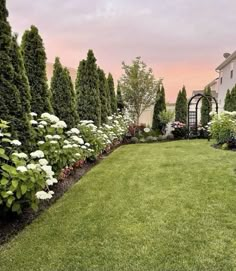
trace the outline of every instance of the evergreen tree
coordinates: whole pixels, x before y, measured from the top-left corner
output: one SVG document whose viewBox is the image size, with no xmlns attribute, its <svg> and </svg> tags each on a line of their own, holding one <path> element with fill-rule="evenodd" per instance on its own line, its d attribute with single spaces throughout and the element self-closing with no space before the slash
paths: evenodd
<svg viewBox="0 0 236 271">
<path fill-rule="evenodd" d="M 7 20 L 8 14 L 6 7 L 6 0 L 0 0 L 0 98 L 0 119 L 2 119 L 10 122 L 11 128 L 11 132 L 15 137 L 17 134 L 17 128 L 19 128 L 19 120 L 18 118 L 21 111 L 20 96 L 19 92 L 17 88 L 14 83 L 15 73 L 12 61 L 12 43 L 11 28 Z"/>
<path fill-rule="evenodd" d="M 182 89 L 182 90 L 179 91 L 176 102 L 175 109 L 175 120 L 184 123 L 186 123 L 187 119 L 187 95 L 186 90 L 184 85 Z"/>
<path fill-rule="evenodd" d="M 124 110 L 125 105 L 124 104 L 121 91 L 120 87 L 120 83 L 118 81 L 117 90 L 117 109 L 122 113 Z"/>
<path fill-rule="evenodd" d="M 211 89 L 212 88 L 208 87 L 204 90 L 204 95 L 206 95 L 208 96 L 208 100 L 205 98 L 202 99 L 201 112 L 201 122 L 202 126 L 206 126 L 208 123 L 210 118 L 209 117 L 209 113 L 211 112 L 212 108 L 211 94 Z"/>
<path fill-rule="evenodd" d="M 109 72 L 107 80 L 109 92 L 110 94 L 110 98 L 111 112 L 112 114 L 117 113 L 117 104 L 115 92 L 114 81 L 112 76 Z"/>
<path fill-rule="evenodd" d="M 231 97 L 231 93 L 229 89 L 228 89 L 226 94 L 224 108 L 225 111 L 232 111 L 232 107 L 231 102 L 232 104 Z"/>
<path fill-rule="evenodd" d="M 71 84 L 71 81 L 69 77 L 69 73 L 67 69 L 64 69 L 60 62 L 59 58 L 55 59 L 53 74 L 51 81 L 52 104 L 55 115 L 66 122 L 68 126 L 68 128 L 71 128 L 75 126 L 77 122 L 77 116 L 75 108 L 73 90 L 73 84 Z"/>
<path fill-rule="evenodd" d="M 99 126 L 101 122 L 101 107 L 100 96 L 98 86 L 98 80 L 96 60 L 92 50 L 88 51 L 86 62 L 82 61 L 79 66 L 77 80 L 76 85 L 78 101 L 78 107 L 80 119 L 85 120 L 94 120 L 95 125 Z"/>
<path fill-rule="evenodd" d="M 101 107 L 101 123 L 105 123 L 107 122 L 108 112 L 108 98 L 106 81 L 106 77 L 104 71 L 98 67 L 97 71 L 98 75 L 98 86 L 100 95 Z"/>
<path fill-rule="evenodd" d="M 31 130 L 29 123 L 30 103 L 31 96 L 30 95 L 30 90 L 29 86 L 28 79 L 26 76 L 25 70 L 22 57 L 19 46 L 17 42 L 17 37 L 15 34 L 12 38 L 11 47 L 11 55 L 14 72 L 13 82 L 17 89 L 18 89 L 20 96 L 21 109 L 17 113 L 17 126 L 18 136 L 21 142 L 27 147 L 30 141 L 31 135 L 32 137 Z"/>
<path fill-rule="evenodd" d="M 25 67 L 27 76 L 29 81 L 31 92 L 31 110 L 36 113 L 40 114 L 44 112 L 52 112 L 52 108 L 50 102 L 50 92 L 48 88 L 46 72 L 46 55 L 45 50 L 41 36 L 39 34 L 38 30 L 35 26 L 31 26 L 31 30 L 26 30 L 23 36 L 22 41 L 22 53 Z"/>
<path fill-rule="evenodd" d="M 107 104 L 108 112 L 108 116 L 111 116 L 112 115 L 111 100 L 110 91 L 108 81 L 106 77 L 106 84 L 107 98 Z"/>
<path fill-rule="evenodd" d="M 86 115 L 85 109 L 86 111 L 86 99 L 80 97 L 85 97 L 86 93 L 85 81 L 86 77 L 86 60 L 81 60 L 77 71 L 77 75 L 75 85 L 76 103 L 76 109 L 80 119 L 84 119 L 85 113 Z"/>
<path fill-rule="evenodd" d="M 158 130 L 162 131 L 163 127 L 163 123 L 161 122 L 160 115 L 161 112 L 166 111 L 165 94 L 164 86 L 162 85 L 160 86 L 159 86 L 157 91 L 156 100 L 154 107 L 153 119 L 152 126 L 153 130 Z"/>
<path fill-rule="evenodd" d="M 229 111 L 236 111 L 236 85 L 232 88 L 231 93 L 230 109 L 232 109 Z"/>
</svg>

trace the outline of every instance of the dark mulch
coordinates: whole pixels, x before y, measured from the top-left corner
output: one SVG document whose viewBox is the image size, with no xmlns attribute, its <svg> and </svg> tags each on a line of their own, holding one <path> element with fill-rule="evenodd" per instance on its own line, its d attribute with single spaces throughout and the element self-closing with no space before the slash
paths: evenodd
<svg viewBox="0 0 236 271">
<path fill-rule="evenodd" d="M 4 218 L 0 218 L 0 245 L 1 245 L 7 242 L 12 238 L 20 231 L 24 229 L 27 225 L 31 224 L 33 220 L 39 216 L 43 211 L 47 209 L 59 199 L 71 186 L 77 182 L 92 168 L 96 165 L 103 159 L 120 146 L 120 144 L 115 147 L 108 153 L 103 154 L 100 158 L 93 162 L 88 162 L 84 164 L 82 168 L 76 168 L 71 175 L 62 181 L 60 181 L 55 185 L 53 187 L 54 195 L 52 199 L 47 201 L 42 201 L 37 212 L 35 212 L 31 209 L 25 209 L 23 213 L 20 216 L 16 215 L 12 215 Z"/>
</svg>

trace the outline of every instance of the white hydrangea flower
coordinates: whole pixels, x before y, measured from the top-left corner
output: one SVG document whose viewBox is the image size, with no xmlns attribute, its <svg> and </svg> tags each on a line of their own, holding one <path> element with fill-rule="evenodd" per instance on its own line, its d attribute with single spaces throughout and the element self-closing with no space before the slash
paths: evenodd
<svg viewBox="0 0 236 271">
<path fill-rule="evenodd" d="M 74 144 L 72 145 L 74 148 L 78 148 L 80 146 L 78 144 Z"/>
<path fill-rule="evenodd" d="M 20 146 L 22 143 L 18 140 L 12 140 L 10 143 L 15 146 Z"/>
<path fill-rule="evenodd" d="M 40 121 L 40 124 L 44 126 L 47 126 L 48 123 L 47 122 L 43 120 L 44 121 Z"/>
<path fill-rule="evenodd" d="M 80 147 L 83 149 L 87 149 L 88 148 L 84 145 Z"/>
<path fill-rule="evenodd" d="M 37 113 L 33 112 L 32 112 L 29 114 L 33 117 L 36 117 L 37 115 Z"/>
<path fill-rule="evenodd" d="M 44 153 L 40 150 L 38 150 L 34 152 L 29 153 L 31 154 L 29 155 L 33 158 L 43 158 L 44 157 Z"/>
<path fill-rule="evenodd" d="M 41 145 L 45 143 L 45 141 L 38 141 L 38 145 Z"/>
<path fill-rule="evenodd" d="M 46 184 L 49 186 L 53 185 L 54 183 L 58 183 L 57 179 L 55 178 L 51 178 L 46 180 Z"/>
<path fill-rule="evenodd" d="M 108 120 L 112 120 L 114 118 L 112 116 L 108 116 L 107 118 Z"/>
<path fill-rule="evenodd" d="M 20 153 L 13 153 L 13 155 L 18 157 L 19 158 L 24 159 L 28 159 L 28 155 L 22 152 Z"/>
<path fill-rule="evenodd" d="M 90 147 L 90 143 L 85 143 L 85 146 Z"/>
<path fill-rule="evenodd" d="M 39 159 L 39 163 L 42 167 L 43 166 L 48 164 L 48 161 L 45 159 Z"/>
<path fill-rule="evenodd" d="M 49 120 L 51 123 L 56 123 L 60 121 L 58 117 L 52 114 L 47 113 L 43 113 L 41 116 L 41 118 Z"/>
<path fill-rule="evenodd" d="M 53 139 L 53 136 L 51 135 L 46 135 L 45 138 L 51 140 L 49 139 Z"/>
<path fill-rule="evenodd" d="M 30 120 L 30 124 L 33 125 L 37 125 L 39 123 L 35 120 Z"/>
<path fill-rule="evenodd" d="M 28 164 L 27 167 L 27 169 L 33 170 L 37 169 L 38 165 L 37 167 L 37 164 Z"/>
<path fill-rule="evenodd" d="M 76 153 L 75 156 L 80 157 L 82 155 L 80 153 Z"/>
<path fill-rule="evenodd" d="M 58 142 L 54 140 L 50 141 L 51 144 L 58 144 Z"/>
<path fill-rule="evenodd" d="M 75 134 L 79 134 L 80 133 L 79 129 L 75 128 L 73 128 L 69 131 L 71 131 L 71 133 Z"/>
<path fill-rule="evenodd" d="M 54 135 L 53 138 L 54 139 L 58 140 L 62 138 L 61 137 L 60 135 Z"/>
<path fill-rule="evenodd" d="M 44 126 L 40 124 L 39 126 L 38 124 L 38 128 L 43 129 L 44 127 Z"/>
<path fill-rule="evenodd" d="M 42 169 L 46 174 L 48 178 L 52 178 L 54 175 L 55 174 L 52 169 L 52 166 L 46 165 L 44 165 L 41 167 Z"/>
<path fill-rule="evenodd" d="M 67 124 L 63 121 L 59 121 L 54 124 L 50 126 L 52 127 L 55 128 L 67 128 Z"/>
<path fill-rule="evenodd" d="M 27 168 L 24 166 L 19 166 L 15 169 L 18 171 L 22 172 L 22 173 L 27 171 Z"/>
<path fill-rule="evenodd" d="M 51 199 L 52 197 L 52 193 L 49 193 L 50 191 L 48 193 L 44 191 L 38 191 L 35 195 L 37 196 L 35 197 L 42 200 Z"/>
</svg>

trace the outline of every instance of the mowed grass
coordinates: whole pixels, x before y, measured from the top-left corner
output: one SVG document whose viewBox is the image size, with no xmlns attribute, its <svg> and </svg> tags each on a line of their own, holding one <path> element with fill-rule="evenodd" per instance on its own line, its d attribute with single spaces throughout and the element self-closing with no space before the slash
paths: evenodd
<svg viewBox="0 0 236 271">
<path fill-rule="evenodd" d="M 159 270 L 163 271 L 208 270 L 236 270 L 236 175 L 234 171 L 236 167 L 236 153 L 232 152 L 213 149 L 207 141 L 194 140 L 154 144 L 132 145 L 122 146 L 93 169 L 66 193 L 62 198 L 24 230 L 13 240 L 0 248 L 0 271 L 32 271 L 36 270 L 45 271 L 105 270 L 109 271 L 118 270 Z"/>
</svg>

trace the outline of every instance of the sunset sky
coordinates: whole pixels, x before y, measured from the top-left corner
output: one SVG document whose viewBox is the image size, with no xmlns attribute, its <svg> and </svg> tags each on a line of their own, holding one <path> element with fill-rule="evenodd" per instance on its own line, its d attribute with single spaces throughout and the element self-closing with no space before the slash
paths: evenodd
<svg viewBox="0 0 236 271">
<path fill-rule="evenodd" d="M 223 53 L 236 51 L 236 36 L 235 32 L 236 20 L 236 0 L 135 0 L 42 0 L 38 1 L 26 0 L 8 0 L 7 5 L 10 15 L 9 19 L 13 30 L 21 36 L 25 30 L 33 24 L 38 27 L 44 42 L 49 63 L 58 55 L 65 66 L 77 68 L 79 61 L 85 57 L 88 49 L 93 49 L 98 63 L 106 72 L 111 72 L 117 80 L 122 73 L 121 62 L 129 63 L 137 56 L 141 56 L 148 66 L 152 67 L 156 77 L 163 77 L 168 101 L 174 102 L 178 91 L 184 83 L 190 95 L 192 90 L 201 89 L 218 75 L 214 70 L 223 60 Z"/>
</svg>

